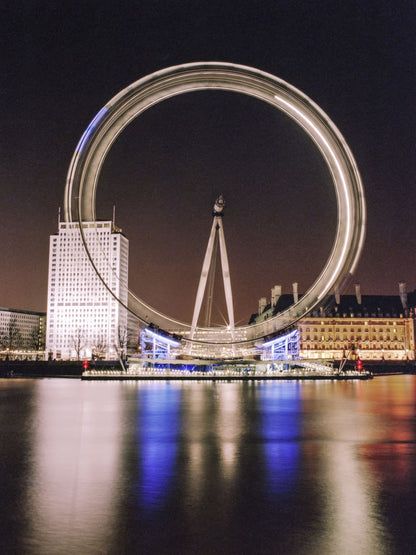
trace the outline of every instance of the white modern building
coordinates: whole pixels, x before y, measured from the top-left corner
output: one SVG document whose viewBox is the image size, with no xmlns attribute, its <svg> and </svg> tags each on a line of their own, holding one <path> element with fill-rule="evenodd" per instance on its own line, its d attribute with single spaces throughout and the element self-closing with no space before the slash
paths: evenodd
<svg viewBox="0 0 416 555">
<path fill-rule="evenodd" d="M 118 351 L 124 351 L 126 347 L 124 343 L 127 337 L 127 310 L 118 302 L 117 297 L 127 306 L 128 288 L 128 240 L 112 221 L 82 222 L 82 229 L 92 260 L 108 288 L 104 284 L 97 274 L 86 253 L 78 223 L 70 222 L 59 222 L 59 234 L 50 236 L 46 346 L 46 356 L 55 359 L 88 359 L 94 356 L 104 358 L 115 358 Z"/>
</svg>

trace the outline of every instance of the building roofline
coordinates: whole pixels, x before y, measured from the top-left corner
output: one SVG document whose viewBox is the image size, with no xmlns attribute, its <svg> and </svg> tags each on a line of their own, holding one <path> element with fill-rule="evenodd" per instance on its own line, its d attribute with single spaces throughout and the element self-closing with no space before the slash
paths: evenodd
<svg viewBox="0 0 416 555">
<path fill-rule="evenodd" d="M 0 311 L 9 312 L 13 313 L 26 314 L 42 316 L 46 316 L 46 312 L 41 312 L 33 311 L 18 309 L 14 309 L 2 307 L 0 307 Z"/>
</svg>

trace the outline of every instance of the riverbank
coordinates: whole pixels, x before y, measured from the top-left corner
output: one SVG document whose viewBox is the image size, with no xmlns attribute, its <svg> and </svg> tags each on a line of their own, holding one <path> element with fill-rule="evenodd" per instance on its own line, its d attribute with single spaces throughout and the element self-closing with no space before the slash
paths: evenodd
<svg viewBox="0 0 416 555">
<path fill-rule="evenodd" d="M 307 380 L 365 380 L 372 379 L 373 375 L 369 372 L 349 371 L 338 373 L 323 373 L 308 371 L 297 370 L 277 372 L 267 372 L 257 371 L 243 372 L 231 369 L 226 370 L 200 371 L 183 371 L 166 369 L 158 371 L 128 372 L 112 371 L 100 371 L 88 370 L 83 373 L 81 379 L 92 381 L 124 380 L 145 381 L 245 381 L 268 381 Z"/>
<path fill-rule="evenodd" d="M 416 374 L 416 361 L 408 361 L 363 361 L 363 367 L 370 372 L 375 375 L 405 374 Z"/>
<path fill-rule="evenodd" d="M 84 369 L 82 361 L 23 361 L 18 360 L 14 361 L 0 361 L 0 377 L 31 378 L 81 378 Z M 95 368 L 103 368 L 117 370 L 122 370 L 118 361 L 101 361 L 92 365 Z"/>
</svg>

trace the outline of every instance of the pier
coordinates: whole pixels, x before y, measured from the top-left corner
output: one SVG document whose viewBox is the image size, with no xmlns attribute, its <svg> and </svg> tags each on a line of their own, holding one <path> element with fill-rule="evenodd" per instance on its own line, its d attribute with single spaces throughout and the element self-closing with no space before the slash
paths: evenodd
<svg viewBox="0 0 416 555">
<path fill-rule="evenodd" d="M 328 363 L 297 360 L 285 361 L 272 361 L 268 362 L 251 360 L 230 362 L 211 360 L 144 359 L 137 361 L 131 361 L 126 370 L 106 369 L 86 369 L 82 374 L 82 380 L 180 380 L 184 381 L 195 380 L 215 381 L 222 380 L 238 380 L 242 381 L 265 380 L 303 380 L 308 379 L 317 380 L 328 379 L 337 380 L 360 379 L 370 379 L 374 376 L 369 371 L 353 369 L 341 370 Z"/>
</svg>

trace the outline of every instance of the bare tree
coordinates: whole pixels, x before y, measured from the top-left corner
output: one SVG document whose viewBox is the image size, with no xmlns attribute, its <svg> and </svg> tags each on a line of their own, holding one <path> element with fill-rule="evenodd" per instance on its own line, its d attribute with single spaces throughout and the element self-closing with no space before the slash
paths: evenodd
<svg viewBox="0 0 416 555">
<path fill-rule="evenodd" d="M 44 340 L 41 333 L 41 329 L 39 325 L 36 325 L 32 327 L 27 343 L 29 350 L 35 351 L 39 351 L 44 350 L 45 346 Z"/>
<path fill-rule="evenodd" d="M 74 333 L 71 337 L 71 342 L 74 349 L 76 353 L 76 356 L 77 360 L 80 360 L 82 351 L 85 347 L 85 336 L 84 332 L 81 328 L 77 328 Z"/>
<path fill-rule="evenodd" d="M 104 336 L 102 335 L 96 337 L 93 350 L 94 357 L 99 358 L 104 358 L 108 349 L 108 345 Z"/>
<path fill-rule="evenodd" d="M 127 345 L 127 351 L 131 353 L 134 352 L 134 353 L 138 351 L 139 345 L 140 344 L 139 337 L 139 333 L 135 330 L 129 330 L 128 334 Z"/>
<path fill-rule="evenodd" d="M 137 321 L 132 321 L 128 321 L 127 340 L 127 344 L 126 348 L 128 353 L 137 353 L 139 348 L 140 340 L 140 329 L 139 325 Z"/>
<path fill-rule="evenodd" d="M 16 350 L 22 346 L 22 336 L 17 321 L 15 317 L 11 317 L 8 325 L 5 330 L 0 337 L 0 342 L 1 348 L 7 350 L 12 351 Z"/>
<path fill-rule="evenodd" d="M 120 353 L 122 357 L 126 355 L 128 338 L 128 334 L 127 329 L 125 326 L 120 326 L 119 324 L 118 329 L 117 338 L 118 342 L 118 346 L 120 350 Z"/>
</svg>

